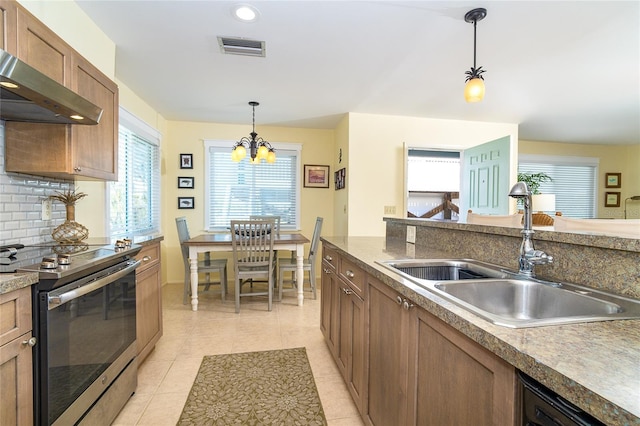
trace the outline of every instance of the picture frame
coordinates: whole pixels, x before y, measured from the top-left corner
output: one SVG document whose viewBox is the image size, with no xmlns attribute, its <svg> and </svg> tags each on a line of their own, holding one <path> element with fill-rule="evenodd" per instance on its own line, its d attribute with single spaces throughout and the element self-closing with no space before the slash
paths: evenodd
<svg viewBox="0 0 640 426">
<path fill-rule="evenodd" d="M 180 176 L 178 178 L 178 188 L 187 189 L 194 189 L 194 177 L 190 177 Z"/>
<path fill-rule="evenodd" d="M 608 188 L 621 188 L 621 173 L 606 173 L 605 176 L 605 187 Z"/>
<path fill-rule="evenodd" d="M 605 202 L 604 206 L 607 207 L 620 207 L 620 197 L 621 193 L 619 192 L 606 192 L 605 195 Z"/>
<path fill-rule="evenodd" d="M 189 154 L 184 153 L 180 154 L 180 169 L 193 169 L 193 154 Z"/>
<path fill-rule="evenodd" d="M 326 165 L 308 165 L 304 164 L 304 187 L 317 188 L 329 188 L 330 166 Z"/>
<path fill-rule="evenodd" d="M 337 190 L 344 189 L 346 184 L 346 168 L 342 168 L 335 172 L 335 189 Z"/>
<path fill-rule="evenodd" d="M 194 209 L 194 197 L 178 197 L 178 209 Z"/>
</svg>

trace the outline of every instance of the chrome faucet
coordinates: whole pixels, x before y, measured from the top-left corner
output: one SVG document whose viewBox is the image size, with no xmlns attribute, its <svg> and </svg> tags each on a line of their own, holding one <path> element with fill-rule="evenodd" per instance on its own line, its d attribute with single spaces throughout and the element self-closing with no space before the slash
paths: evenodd
<svg viewBox="0 0 640 426">
<path fill-rule="evenodd" d="M 540 250 L 536 250 L 532 238 L 534 232 L 532 228 L 532 193 L 525 182 L 518 182 L 510 189 L 509 196 L 519 199 L 522 199 L 524 208 L 524 228 L 521 232 L 523 237 L 519 253 L 519 273 L 528 277 L 535 277 L 534 266 L 536 265 L 549 264 L 553 262 L 553 257 Z"/>
</svg>

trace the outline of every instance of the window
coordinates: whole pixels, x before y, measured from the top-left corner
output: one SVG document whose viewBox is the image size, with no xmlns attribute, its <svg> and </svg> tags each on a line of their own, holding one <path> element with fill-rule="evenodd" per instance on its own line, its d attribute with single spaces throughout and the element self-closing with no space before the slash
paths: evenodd
<svg viewBox="0 0 640 426">
<path fill-rule="evenodd" d="M 455 204 L 459 204 L 460 178 L 460 152 L 440 151 L 409 148 L 407 162 L 407 188 L 408 192 L 407 207 L 409 217 L 424 217 L 441 219 L 445 217 L 445 213 L 442 207 L 446 204 L 445 199 L 451 196 Z M 452 218 L 457 218 L 456 213 L 452 212 Z"/>
<path fill-rule="evenodd" d="M 598 159 L 585 157 L 540 156 L 530 155 L 521 155 L 519 158 L 518 173 L 535 173 L 544 172 L 552 178 L 552 182 L 545 182 L 540 185 L 539 193 L 556 194 L 556 211 L 561 212 L 563 216 L 579 218 L 593 218 L 597 216 L 596 209 Z"/>
<path fill-rule="evenodd" d="M 110 225 L 109 234 L 115 237 L 150 234 L 159 231 L 159 197 L 160 192 L 159 159 L 159 133 L 125 110 L 120 108 L 118 181 L 108 183 L 108 204 L 110 208 Z"/>
<path fill-rule="evenodd" d="M 249 163 L 246 158 L 239 162 L 232 162 L 230 154 L 233 141 L 205 141 L 205 226 L 207 230 L 227 230 L 232 219 L 248 219 L 250 215 L 275 215 L 281 217 L 281 229 L 299 230 L 300 204 L 300 160 L 301 144 L 270 144 L 277 150 L 277 161 L 272 164 L 263 163 L 255 165 Z"/>
</svg>

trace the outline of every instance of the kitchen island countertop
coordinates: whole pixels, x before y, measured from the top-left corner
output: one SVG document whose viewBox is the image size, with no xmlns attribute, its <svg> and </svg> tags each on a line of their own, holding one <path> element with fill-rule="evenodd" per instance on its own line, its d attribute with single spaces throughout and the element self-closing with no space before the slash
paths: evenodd
<svg viewBox="0 0 640 426">
<path fill-rule="evenodd" d="M 410 245 L 396 245 L 388 248 L 384 237 L 322 237 L 323 243 L 329 243 L 350 256 L 363 269 L 476 342 L 609 425 L 640 425 L 640 320 L 625 320 L 594 322 L 580 324 L 513 329 L 495 325 L 416 285 L 380 265 L 376 261 L 415 257 L 410 251 Z M 446 254 L 434 250 L 427 253 L 421 253 L 421 257 L 446 258 Z"/>
</svg>

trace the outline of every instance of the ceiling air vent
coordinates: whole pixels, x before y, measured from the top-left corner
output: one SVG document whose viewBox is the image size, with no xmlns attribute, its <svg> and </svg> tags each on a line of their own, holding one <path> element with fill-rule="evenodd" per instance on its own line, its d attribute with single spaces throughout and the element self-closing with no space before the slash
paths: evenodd
<svg viewBox="0 0 640 426">
<path fill-rule="evenodd" d="M 265 56 L 265 42 L 263 41 L 253 40 L 241 38 L 226 37 L 218 36 L 218 41 L 223 53 L 228 54 L 263 57 Z"/>
</svg>

